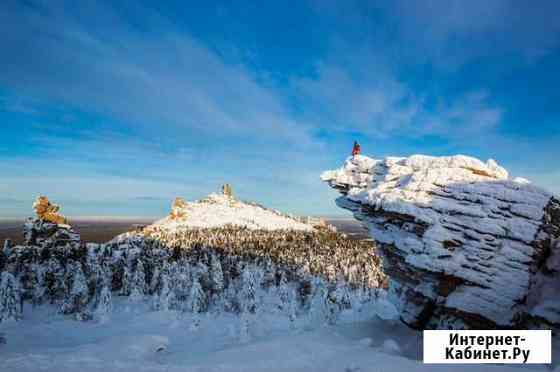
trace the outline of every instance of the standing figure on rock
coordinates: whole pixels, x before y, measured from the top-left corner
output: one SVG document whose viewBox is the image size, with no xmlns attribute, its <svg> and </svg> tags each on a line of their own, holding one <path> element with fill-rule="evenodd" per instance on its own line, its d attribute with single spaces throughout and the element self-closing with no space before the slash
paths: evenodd
<svg viewBox="0 0 560 372">
<path fill-rule="evenodd" d="M 361 152 L 361 148 L 360 144 L 356 141 L 355 140 L 352 151 L 352 156 L 355 156 L 360 154 Z"/>
</svg>

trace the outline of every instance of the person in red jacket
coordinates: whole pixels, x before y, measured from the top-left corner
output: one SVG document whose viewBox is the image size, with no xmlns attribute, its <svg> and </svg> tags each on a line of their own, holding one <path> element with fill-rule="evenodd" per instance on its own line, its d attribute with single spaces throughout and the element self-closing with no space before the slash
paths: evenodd
<svg viewBox="0 0 560 372">
<path fill-rule="evenodd" d="M 360 144 L 356 141 L 355 140 L 352 151 L 352 156 L 359 155 L 361 151 L 361 149 Z"/>
</svg>

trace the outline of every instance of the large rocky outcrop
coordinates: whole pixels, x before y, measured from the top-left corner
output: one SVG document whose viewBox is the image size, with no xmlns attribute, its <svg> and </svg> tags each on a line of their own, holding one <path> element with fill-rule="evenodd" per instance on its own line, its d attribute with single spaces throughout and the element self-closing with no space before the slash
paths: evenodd
<svg viewBox="0 0 560 372">
<path fill-rule="evenodd" d="M 67 220 L 62 214 L 58 213 L 60 208 L 59 206 L 50 202 L 47 197 L 43 196 L 38 196 L 33 205 L 34 210 L 35 210 L 38 218 L 45 221 L 55 224 L 67 224 Z"/>
<path fill-rule="evenodd" d="M 198 201 L 186 201 L 181 198 L 176 198 L 173 202 L 170 215 L 147 227 L 145 231 L 165 231 L 170 234 L 174 234 L 178 230 L 197 228 L 215 228 L 229 226 L 235 226 L 255 230 L 261 229 L 268 230 L 294 230 L 311 232 L 315 229 L 312 224 L 303 222 L 293 217 L 272 209 L 266 208 L 256 203 L 242 201 L 235 198 L 230 185 L 224 184 L 221 193 L 213 193 Z"/>
<path fill-rule="evenodd" d="M 390 292 L 404 322 L 416 328 L 487 328 L 541 326 L 558 326 L 560 322 L 560 301 L 558 297 L 560 286 L 560 201 L 550 193 L 532 185 L 525 179 L 510 179 L 506 170 L 490 160 L 486 163 L 467 156 L 433 157 L 417 155 L 406 158 L 388 158 L 378 160 L 358 155 L 349 158 L 341 169 L 322 173 L 321 178 L 343 195 L 336 200 L 338 205 L 353 212 L 355 217 L 364 223 L 375 240 L 384 260 L 384 270 L 390 277 Z"/>
</svg>

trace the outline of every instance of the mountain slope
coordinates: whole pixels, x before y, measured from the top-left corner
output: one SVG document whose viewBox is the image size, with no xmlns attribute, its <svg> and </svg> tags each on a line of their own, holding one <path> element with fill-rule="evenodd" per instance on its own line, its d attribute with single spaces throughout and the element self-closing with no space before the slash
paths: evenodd
<svg viewBox="0 0 560 372">
<path fill-rule="evenodd" d="M 215 228 L 229 225 L 251 229 L 278 230 L 288 230 L 313 231 L 313 227 L 277 211 L 265 208 L 257 204 L 240 201 L 230 196 L 213 193 L 204 199 L 193 202 L 184 202 L 180 199 L 174 203 L 172 215 L 154 223 L 151 227 L 171 231 L 184 228 Z"/>
</svg>

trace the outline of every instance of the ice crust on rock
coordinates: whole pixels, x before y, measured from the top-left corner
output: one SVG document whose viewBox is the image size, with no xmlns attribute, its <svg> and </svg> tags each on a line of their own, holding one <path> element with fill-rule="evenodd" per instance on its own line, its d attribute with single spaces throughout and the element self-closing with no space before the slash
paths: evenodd
<svg viewBox="0 0 560 372">
<path fill-rule="evenodd" d="M 534 292 L 545 293 L 558 282 L 559 265 L 546 264 L 552 260 L 558 261 L 558 245 L 553 243 L 560 235 L 560 201 L 550 193 L 521 178 L 510 179 L 507 171 L 492 160 L 484 161 L 463 155 L 440 157 L 414 155 L 407 158 L 390 157 L 380 160 L 359 155 L 348 158 L 340 169 L 324 172 L 320 178 L 343 194 L 336 202 L 342 208 L 350 210 L 366 225 L 384 257 L 384 269 L 391 278 L 391 291 L 394 302 L 400 307 L 401 319 L 415 327 L 441 326 L 491 327 L 510 326 L 533 320 L 558 325 L 560 303 L 547 296 L 536 296 Z"/>
</svg>

